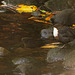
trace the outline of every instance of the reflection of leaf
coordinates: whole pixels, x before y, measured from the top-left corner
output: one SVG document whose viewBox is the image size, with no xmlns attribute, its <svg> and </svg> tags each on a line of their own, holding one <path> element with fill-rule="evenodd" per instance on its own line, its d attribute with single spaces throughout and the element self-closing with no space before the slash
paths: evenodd
<svg viewBox="0 0 75 75">
<path fill-rule="evenodd" d="M 39 19 L 43 19 L 39 17 L 31 17 L 27 19 L 35 20 L 33 21 L 44 23 L 50 24 L 52 23 L 45 21 Z"/>
<path fill-rule="evenodd" d="M 40 22 L 50 24 L 52 23 L 46 21 L 40 20 L 35 20 L 33 21 Z"/>
<path fill-rule="evenodd" d="M 8 28 L 3 28 L 3 30 L 7 30 L 10 31 L 12 29 Z"/>
<path fill-rule="evenodd" d="M 54 48 L 59 46 L 57 45 L 50 45 L 48 44 L 39 48 Z"/>
</svg>

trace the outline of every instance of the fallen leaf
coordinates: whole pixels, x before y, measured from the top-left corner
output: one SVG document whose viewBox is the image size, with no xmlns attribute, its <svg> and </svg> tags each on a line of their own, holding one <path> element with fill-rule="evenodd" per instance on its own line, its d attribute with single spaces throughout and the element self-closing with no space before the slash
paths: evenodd
<svg viewBox="0 0 75 75">
<path fill-rule="evenodd" d="M 47 45 L 49 44 L 46 45 L 39 48 L 54 48 L 59 46 L 57 45 Z"/>
</svg>

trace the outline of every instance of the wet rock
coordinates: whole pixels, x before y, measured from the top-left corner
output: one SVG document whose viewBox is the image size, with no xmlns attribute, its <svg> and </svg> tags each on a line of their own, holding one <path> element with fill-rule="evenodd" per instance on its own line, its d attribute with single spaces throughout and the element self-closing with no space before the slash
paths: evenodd
<svg viewBox="0 0 75 75">
<path fill-rule="evenodd" d="M 75 48 L 74 51 L 70 52 L 66 57 L 63 63 L 65 68 L 68 69 L 75 70 Z"/>
<path fill-rule="evenodd" d="M 15 5 L 21 4 L 32 5 L 37 5 L 38 3 L 38 1 L 32 0 L 9 0 L 9 3 Z M 6 1 L 8 4 L 8 1 L 7 0 L 3 0 Z"/>
<path fill-rule="evenodd" d="M 16 74 L 25 75 L 41 75 L 40 70 L 41 69 L 39 69 L 35 66 L 31 64 L 27 63 L 26 63 L 19 65 L 15 68 L 14 73 L 16 75 Z"/>
<path fill-rule="evenodd" d="M 31 64 L 38 66 L 39 68 L 41 64 L 42 66 L 43 64 L 43 62 L 38 60 L 39 59 L 37 59 L 30 57 L 26 57 L 26 58 L 21 56 L 19 57 L 15 57 L 17 58 L 12 59 L 13 64 L 15 65 L 19 65 L 25 63 L 33 63 Z M 39 64 L 40 64 L 40 65 L 39 65 Z"/>
<path fill-rule="evenodd" d="M 13 51 L 18 54 L 25 52 L 25 49 L 21 47 L 17 48 Z"/>
<path fill-rule="evenodd" d="M 13 50 L 14 56 L 25 56 L 29 54 L 29 50 L 31 49 L 25 48 L 25 49 L 21 47 L 20 47 L 18 48 L 17 48 Z"/>
<path fill-rule="evenodd" d="M 22 64 L 26 62 L 30 63 L 29 62 L 29 60 L 23 57 L 19 58 L 21 57 L 17 58 L 16 58 L 11 61 L 16 65 Z"/>
<path fill-rule="evenodd" d="M 0 56 L 5 56 L 10 55 L 10 52 L 6 49 L 2 47 L 0 47 Z"/>
<path fill-rule="evenodd" d="M 4 0 L 5 1 L 10 4 L 17 5 L 17 4 L 21 4 L 32 5 L 40 6 L 40 5 L 45 3 L 47 0 L 8 0 L 10 1 Z"/>
<path fill-rule="evenodd" d="M 16 67 L 14 70 L 14 74 L 17 75 L 15 74 L 26 75 L 41 75 L 41 72 L 39 67 L 32 62 L 36 62 L 34 61 L 36 60 L 33 61 L 33 59 L 28 59 L 23 57 L 19 57 L 12 60 L 12 61 Z"/>
<path fill-rule="evenodd" d="M 75 71 L 69 70 L 66 71 L 58 75 L 75 75 Z"/>
<path fill-rule="evenodd" d="M 47 55 L 47 62 L 52 63 L 50 62 L 63 61 L 65 59 L 66 55 L 67 55 L 72 51 L 70 47 L 66 47 L 62 48 L 58 48 L 50 49 L 50 50 Z"/>
<path fill-rule="evenodd" d="M 72 8 L 75 8 L 75 7 L 74 3 L 75 5 L 74 0 L 60 0 L 62 1 L 58 0 L 47 0 L 49 1 L 45 2 L 44 6 L 53 11 L 66 9 L 70 8 L 74 9 Z"/>
</svg>

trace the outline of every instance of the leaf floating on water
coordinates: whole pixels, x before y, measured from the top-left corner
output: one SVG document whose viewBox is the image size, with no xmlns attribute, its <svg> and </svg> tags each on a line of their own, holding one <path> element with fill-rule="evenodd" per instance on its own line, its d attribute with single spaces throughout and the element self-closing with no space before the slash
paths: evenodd
<svg viewBox="0 0 75 75">
<path fill-rule="evenodd" d="M 52 14 L 45 18 L 46 21 L 49 21 L 50 20 L 52 16 L 55 16 Z"/>
<path fill-rule="evenodd" d="M 30 13 L 36 10 L 38 8 L 34 5 L 29 5 L 31 6 L 27 5 L 18 5 L 18 8 L 15 10 L 18 11 L 20 13 L 26 12 L 24 13 Z"/>
<path fill-rule="evenodd" d="M 72 27 L 69 28 L 75 29 L 75 24 L 73 24 Z"/>
<path fill-rule="evenodd" d="M 39 48 L 54 48 L 59 46 L 57 45 L 52 45 L 48 44 Z"/>
</svg>

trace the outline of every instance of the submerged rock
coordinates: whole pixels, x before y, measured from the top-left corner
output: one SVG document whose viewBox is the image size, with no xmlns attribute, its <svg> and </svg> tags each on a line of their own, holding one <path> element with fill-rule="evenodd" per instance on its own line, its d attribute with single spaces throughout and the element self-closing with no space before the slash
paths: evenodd
<svg viewBox="0 0 75 75">
<path fill-rule="evenodd" d="M 25 37 L 21 39 L 23 40 L 22 41 L 24 45 L 24 48 L 37 48 L 42 46 L 43 44 L 44 46 L 44 42 L 40 39 L 38 39 L 31 37 Z"/>
<path fill-rule="evenodd" d="M 0 56 L 6 56 L 10 54 L 10 52 L 6 49 L 2 47 L 0 47 Z"/>
<path fill-rule="evenodd" d="M 18 54 L 25 52 L 25 49 L 21 47 L 17 48 L 13 51 Z"/>
</svg>

